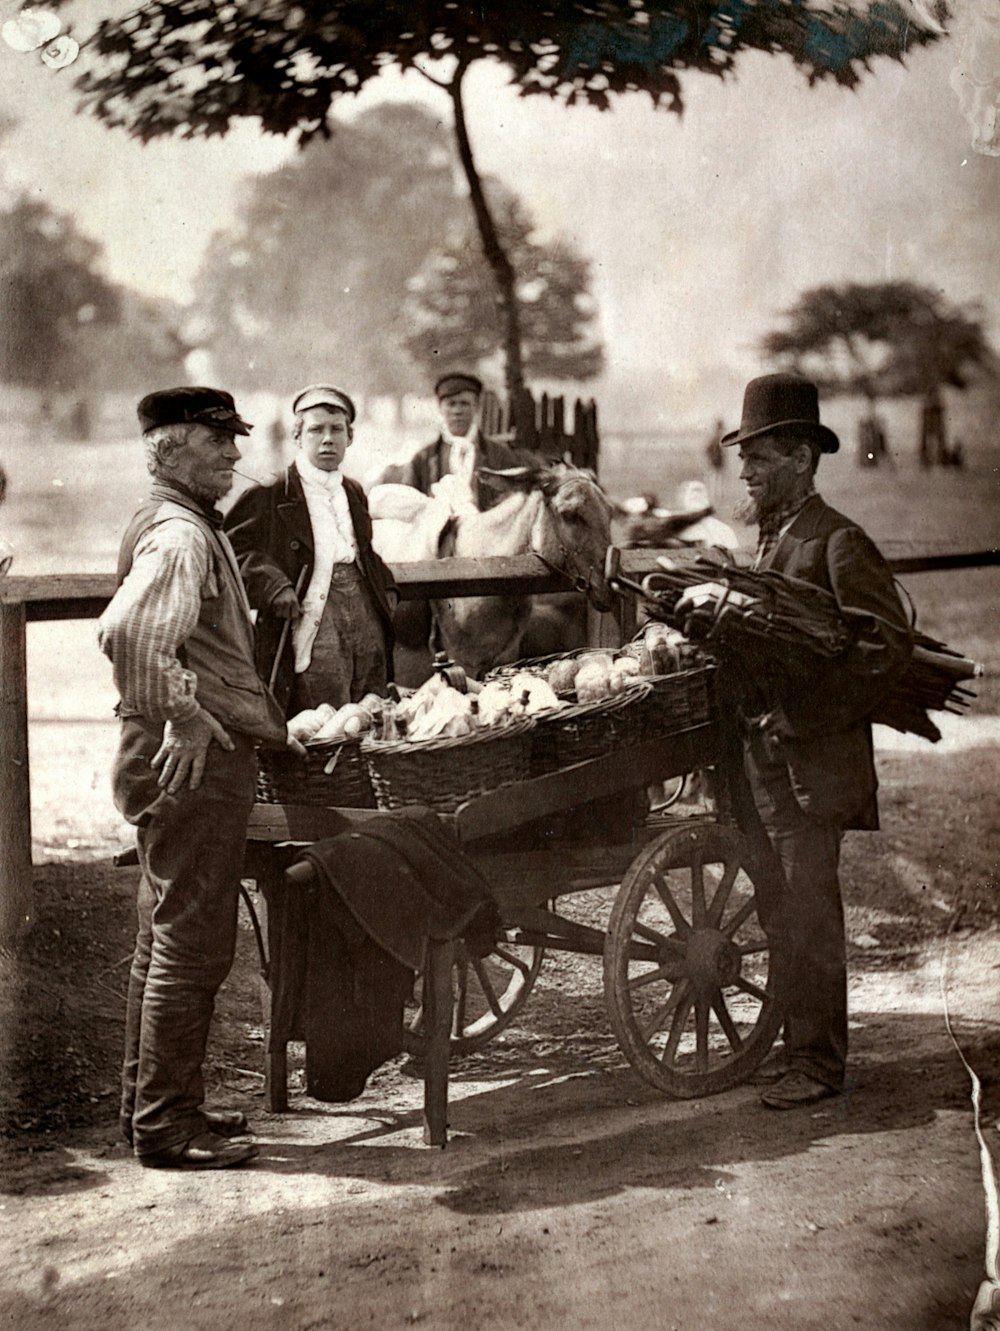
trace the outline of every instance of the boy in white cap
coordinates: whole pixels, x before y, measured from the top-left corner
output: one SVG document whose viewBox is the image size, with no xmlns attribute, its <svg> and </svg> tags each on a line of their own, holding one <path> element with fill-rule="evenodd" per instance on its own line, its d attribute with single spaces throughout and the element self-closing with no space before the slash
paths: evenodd
<svg viewBox="0 0 1000 1331">
<path fill-rule="evenodd" d="M 356 409 L 347 392 L 321 383 L 301 389 L 292 402 L 296 459 L 274 483 L 245 491 L 226 518 L 226 529 L 237 555 L 250 602 L 258 611 L 256 642 L 257 667 L 264 679 L 274 675 L 273 692 L 289 714 L 325 702 L 337 707 L 373 692 L 384 694 L 391 671 L 393 639 L 392 616 L 399 595 L 389 570 L 372 548 L 370 515 L 362 487 L 339 470 L 352 439 Z M 290 621 L 291 634 L 282 633 Z"/>
</svg>

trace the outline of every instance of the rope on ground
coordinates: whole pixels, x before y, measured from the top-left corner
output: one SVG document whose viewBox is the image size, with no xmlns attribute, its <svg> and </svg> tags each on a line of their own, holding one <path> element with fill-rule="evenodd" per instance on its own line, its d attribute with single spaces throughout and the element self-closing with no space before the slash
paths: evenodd
<svg viewBox="0 0 1000 1331">
<path fill-rule="evenodd" d="M 941 978 L 941 990 L 946 1031 L 970 1079 L 974 1129 L 979 1149 L 987 1222 L 984 1263 L 986 1278 L 980 1285 L 970 1316 L 970 1331 L 1000 1331 L 1000 1276 L 997 1271 L 1000 1260 L 1000 1199 L 993 1160 L 982 1129 L 982 1087 L 980 1079 L 968 1061 L 954 1033 L 948 1000 L 948 981 L 951 935 L 958 917 L 957 912 L 952 918 L 945 940 L 945 952 Z"/>
</svg>

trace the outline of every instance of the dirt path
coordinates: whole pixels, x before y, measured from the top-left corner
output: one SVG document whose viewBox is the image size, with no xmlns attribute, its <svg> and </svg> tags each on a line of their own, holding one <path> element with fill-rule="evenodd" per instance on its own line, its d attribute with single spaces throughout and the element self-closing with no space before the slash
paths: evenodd
<svg viewBox="0 0 1000 1331">
<path fill-rule="evenodd" d="M 117 1141 L 114 1119 L 124 986 L 133 916 L 134 871 L 111 869 L 106 856 L 125 836 L 108 811 L 104 789 L 106 726 L 51 727 L 33 733 L 38 916 L 29 956 L 0 961 L 0 1325 L 15 1331 L 351 1331 L 361 1327 L 561 1331 L 950 1331 L 965 1328 L 984 1266 L 985 1208 L 968 1077 L 945 1025 L 945 993 L 956 1036 L 985 1084 L 987 1141 L 1000 1149 L 1000 1029 L 997 1022 L 1000 937 L 994 900 L 997 857 L 994 731 L 925 755 L 898 746 L 883 754 L 884 826 L 880 837 L 851 839 L 844 854 L 852 969 L 850 1086 L 844 1097 L 786 1115 L 762 1109 L 751 1086 L 699 1102 L 666 1101 L 635 1077 L 612 1039 L 601 997 L 599 960 L 548 958 L 525 1014 L 487 1049 L 453 1068 L 450 1147 L 432 1151 L 421 1143 L 421 1081 L 404 1058 L 378 1071 L 361 1099 L 339 1108 L 306 1099 L 293 1075 L 293 1114 L 264 1115 L 253 937 L 244 926 L 237 965 L 221 996 L 208 1070 L 211 1099 L 247 1110 L 263 1150 L 249 1170 L 183 1175 L 142 1170 Z M 978 927 L 943 933 L 951 921 Z"/>
<path fill-rule="evenodd" d="M 259 1089 L 233 1097 L 252 1112 L 262 1145 L 261 1159 L 247 1171 L 183 1176 L 141 1170 L 103 1127 L 9 1161 L 0 1218 L 5 1258 L 0 1313 L 10 1328 L 85 1331 L 361 1327 L 624 1328 L 689 1331 L 835 1331 L 852 1327 L 929 1331 L 963 1327 L 983 1268 L 984 1210 L 968 1080 L 944 1025 L 942 975 L 956 1032 L 969 1056 L 989 1080 L 1000 1066 L 994 1021 L 1000 934 L 940 942 L 907 972 L 863 973 L 853 980 L 852 1082 L 844 1098 L 791 1114 L 768 1113 L 750 1087 L 700 1103 L 665 1102 L 637 1081 L 603 1039 L 593 1046 L 594 1067 L 575 1048 L 553 1046 L 548 1063 L 521 1050 L 513 1034 L 457 1069 L 452 1091 L 452 1142 L 444 1152 L 421 1146 L 419 1084 L 401 1063 L 379 1072 L 363 1098 L 342 1110 L 297 1097 L 295 1113 L 270 1119 L 260 1113 Z"/>
</svg>

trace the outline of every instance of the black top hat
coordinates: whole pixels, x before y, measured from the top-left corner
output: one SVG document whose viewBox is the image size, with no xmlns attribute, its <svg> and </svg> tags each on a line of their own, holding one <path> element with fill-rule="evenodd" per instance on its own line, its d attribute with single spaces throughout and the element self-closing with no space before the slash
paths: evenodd
<svg viewBox="0 0 1000 1331">
<path fill-rule="evenodd" d="M 158 427 L 184 423 L 196 423 L 219 428 L 235 434 L 248 435 L 253 426 L 242 419 L 236 410 L 233 397 L 227 392 L 208 387 L 185 386 L 150 393 L 139 402 L 137 409 L 138 418 L 143 432 Z"/>
<path fill-rule="evenodd" d="M 733 446 L 760 435 L 794 432 L 817 442 L 821 452 L 832 453 L 839 450 L 839 440 L 834 432 L 820 423 L 817 386 L 810 381 L 786 374 L 771 374 L 755 378 L 746 385 L 740 428 L 723 436 L 721 443 L 726 446 Z"/>
<path fill-rule="evenodd" d="M 477 376 L 464 372 L 451 372 L 440 377 L 435 385 L 435 392 L 438 400 L 465 391 L 470 391 L 480 396 L 483 391 L 483 383 Z"/>
<path fill-rule="evenodd" d="M 323 406 L 346 413 L 349 423 L 353 423 L 356 415 L 355 405 L 346 392 L 331 385 L 310 385 L 299 392 L 294 399 L 292 405 L 293 413 L 303 412 L 312 407 Z"/>
</svg>

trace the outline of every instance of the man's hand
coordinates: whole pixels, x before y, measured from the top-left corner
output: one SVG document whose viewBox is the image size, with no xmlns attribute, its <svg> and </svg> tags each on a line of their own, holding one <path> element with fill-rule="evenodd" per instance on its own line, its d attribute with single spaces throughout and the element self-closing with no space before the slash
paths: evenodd
<svg viewBox="0 0 1000 1331">
<path fill-rule="evenodd" d="M 286 743 L 289 750 L 293 753 L 300 757 L 305 757 L 307 751 L 301 741 L 289 731 L 286 737 Z"/>
<path fill-rule="evenodd" d="M 794 738 L 794 732 L 784 712 L 779 706 L 755 719 L 755 723 L 761 733 L 764 749 L 769 759 L 776 760 L 781 757 L 785 741 Z"/>
<path fill-rule="evenodd" d="M 292 587 L 288 586 L 276 594 L 270 604 L 270 610 L 276 617 L 294 622 L 301 618 L 302 610 L 298 597 Z"/>
<path fill-rule="evenodd" d="M 157 784 L 171 794 L 177 794 L 187 781 L 192 791 L 199 789 L 205 767 L 208 749 L 213 740 L 230 752 L 236 747 L 223 726 L 208 712 L 200 709 L 194 716 L 183 722 L 166 721 L 161 747 L 150 761 L 150 766 L 161 769 Z"/>
</svg>

